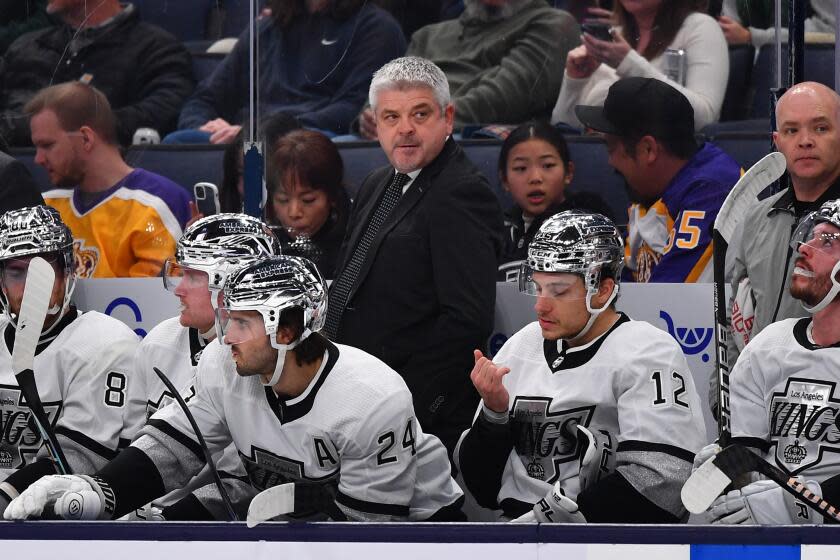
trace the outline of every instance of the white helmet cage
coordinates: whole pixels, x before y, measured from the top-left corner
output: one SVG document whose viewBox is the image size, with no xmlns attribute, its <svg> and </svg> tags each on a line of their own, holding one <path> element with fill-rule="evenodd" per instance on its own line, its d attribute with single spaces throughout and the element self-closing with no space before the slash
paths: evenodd
<svg viewBox="0 0 840 560">
<path fill-rule="evenodd" d="M 618 286 L 624 263 L 624 246 L 622 238 L 613 222 L 601 214 L 572 210 L 559 213 L 546 219 L 529 245 L 526 261 L 522 265 L 520 276 L 520 291 L 527 292 L 527 287 L 523 284 L 532 272 L 571 273 L 582 276 L 588 295 L 593 294 L 597 292 L 603 278 L 612 278 Z"/>
<path fill-rule="evenodd" d="M 819 209 L 813 212 L 803 219 L 796 228 L 791 238 L 790 244 L 794 251 L 798 251 L 800 244 L 808 243 L 811 239 L 815 227 L 822 223 L 829 223 L 840 230 L 840 199 L 828 201 L 822 204 Z M 836 279 L 840 269 L 840 259 L 837 260 L 830 274 L 832 286 L 822 300 L 812 307 L 801 302 L 804 309 L 812 314 L 820 311 L 829 305 L 840 293 L 840 282 Z"/>
<path fill-rule="evenodd" d="M 176 245 L 175 261 L 181 266 L 206 272 L 208 276 L 208 286 L 211 291 L 217 291 L 223 288 L 226 279 L 232 271 L 258 259 L 280 254 L 280 244 L 272 231 L 261 220 L 245 214 L 225 213 L 205 217 L 197 221 L 186 230 Z"/>
<path fill-rule="evenodd" d="M 230 275 L 223 291 L 223 306 L 228 311 L 257 310 L 263 318 L 266 334 L 271 336 L 273 345 L 282 310 L 299 307 L 303 310 L 303 333 L 299 340 L 305 339 L 310 333 L 322 330 L 326 318 L 327 300 L 326 283 L 317 268 L 312 262 L 300 257 L 286 256 L 274 256 L 254 262 L 236 270 Z"/>
<path fill-rule="evenodd" d="M 75 261 L 73 245 L 74 241 L 71 231 L 63 222 L 58 211 L 46 204 L 9 211 L 0 216 L 0 267 L 6 260 L 27 256 L 41 256 L 51 253 L 57 254 L 63 262 L 65 285 L 61 306 L 49 310 L 51 314 L 62 314 L 68 309 L 75 286 Z M 0 293 L 4 307 L 10 313 L 4 286 Z M 12 317 L 13 324 L 16 318 Z"/>
</svg>

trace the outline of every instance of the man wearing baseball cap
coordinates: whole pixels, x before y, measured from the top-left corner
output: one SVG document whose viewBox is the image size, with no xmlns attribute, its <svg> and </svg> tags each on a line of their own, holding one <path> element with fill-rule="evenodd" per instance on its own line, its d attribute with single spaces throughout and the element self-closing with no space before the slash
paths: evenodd
<svg viewBox="0 0 840 560">
<path fill-rule="evenodd" d="M 632 77 L 619 80 L 611 86 L 603 106 L 576 106 L 576 115 L 587 128 L 604 134 L 611 166 L 624 177 L 632 192 L 634 202 L 629 209 L 628 236 L 625 251 L 624 280 L 643 282 L 707 282 L 712 280 L 712 255 L 711 226 L 726 196 L 740 175 L 739 164 L 713 144 L 698 145 L 695 139 L 693 108 L 681 92 L 664 82 L 650 78 Z"/>
</svg>

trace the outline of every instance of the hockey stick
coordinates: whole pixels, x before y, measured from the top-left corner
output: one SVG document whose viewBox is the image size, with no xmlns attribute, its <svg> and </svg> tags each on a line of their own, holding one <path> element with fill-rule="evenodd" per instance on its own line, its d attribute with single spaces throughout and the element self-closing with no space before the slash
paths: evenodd
<svg viewBox="0 0 840 560">
<path fill-rule="evenodd" d="M 12 353 L 12 368 L 22 394 L 30 410 L 47 449 L 53 459 L 60 474 L 71 474 L 71 469 L 62 451 L 39 396 L 33 370 L 35 352 L 48 310 L 55 279 L 55 272 L 53 266 L 40 257 L 33 257 L 29 263 L 21 306 L 18 314 L 14 345 Z"/>
<path fill-rule="evenodd" d="M 297 513 L 322 512 L 327 514 L 335 521 L 347 519 L 336 504 L 335 499 L 327 490 L 324 484 L 318 483 L 299 482 L 276 485 L 265 490 L 254 497 L 249 506 L 246 523 L 249 528 L 282 515 Z"/>
<path fill-rule="evenodd" d="M 706 511 L 732 481 L 749 472 L 758 472 L 776 483 L 782 488 L 828 519 L 840 522 L 840 511 L 810 490 L 796 479 L 774 465 L 766 461 L 747 448 L 739 445 L 730 445 L 701 465 L 688 479 L 681 490 L 681 499 L 687 510 L 696 514 Z"/>
<path fill-rule="evenodd" d="M 165 374 L 158 367 L 153 367 L 154 371 L 170 392 L 178 403 L 188 420 L 197 438 L 199 444 L 203 451 L 204 457 L 214 479 L 216 485 L 231 521 L 239 521 L 229 496 L 223 485 L 221 478 L 215 466 L 214 462 L 200 430 L 193 416 L 179 392 Z"/>
<path fill-rule="evenodd" d="M 729 379 L 730 367 L 727 349 L 727 341 L 729 333 L 725 295 L 725 259 L 729 241 L 742 217 L 755 202 L 758 193 L 781 176 L 786 167 L 784 155 L 779 152 L 772 152 L 760 160 L 744 173 L 734 186 L 722 205 L 714 222 L 713 233 L 714 310 L 715 314 L 718 408 L 719 443 L 722 447 L 727 445 L 731 432 L 729 402 Z"/>
</svg>

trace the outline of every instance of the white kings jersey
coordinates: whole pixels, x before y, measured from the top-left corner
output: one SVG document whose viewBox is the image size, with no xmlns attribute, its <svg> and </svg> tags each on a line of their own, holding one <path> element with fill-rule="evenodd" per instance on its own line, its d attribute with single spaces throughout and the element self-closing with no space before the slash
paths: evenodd
<svg viewBox="0 0 840 560">
<path fill-rule="evenodd" d="M 529 324 L 511 337 L 493 359 L 494 363 L 511 369 L 502 381 L 509 394 L 509 420 L 514 446 L 507 457 L 499 486 L 481 490 L 496 494 L 496 501 L 504 507 L 505 500 L 534 504 L 546 496 L 556 481 L 560 481 L 565 493 L 573 498 L 580 493 L 579 462 L 585 440 L 577 438 L 576 424 L 584 425 L 594 433 L 602 430 L 609 433 L 616 456 L 617 470 L 637 491 L 659 507 L 678 517 L 686 516 L 678 493 L 690 473 L 693 456 L 705 443 L 705 428 L 700 404 L 686 360 L 677 343 L 666 333 L 645 322 L 632 320 L 620 313 L 620 318 L 610 330 L 587 345 L 570 349 L 561 341 L 546 341 L 537 322 Z M 456 460 L 467 479 L 466 461 L 478 460 L 467 456 L 463 445 L 467 430 L 456 448 Z"/>
<path fill-rule="evenodd" d="M 94 311 L 79 313 L 72 307 L 51 332 L 44 336 L 37 347 L 33 370 L 40 398 L 72 471 L 78 473 L 93 473 L 115 456 L 121 447 L 128 445 L 136 430 L 136 417 L 143 417 L 143 410 L 133 406 L 127 396 L 131 386 L 136 382 L 132 360 L 140 338 L 127 326 L 118 320 Z M 0 471 L 19 469 L 33 462 L 42 444 L 42 439 L 21 396 L 12 370 L 11 357 L 15 328 L 5 313 L 0 321 L 0 399 Z"/>
<path fill-rule="evenodd" d="M 137 373 L 145 380 L 145 387 L 139 396 L 146 411 L 140 426 L 158 410 L 168 405 L 179 406 L 171 393 L 153 370 L 156 366 L 178 388 L 183 399 L 188 403 L 195 394 L 195 378 L 200 357 L 208 341 L 201 336 L 197 329 L 181 326 L 178 316 L 161 322 L 148 333 L 138 348 L 136 362 Z M 247 506 L 254 493 L 247 482 L 245 469 L 234 446 L 230 445 L 213 456 L 217 468 L 234 506 L 243 513 L 247 511 Z M 220 520 L 229 520 L 209 469 L 205 468 L 202 472 L 191 480 L 186 487 L 163 498 L 155 501 L 155 505 L 164 506 L 172 504 L 189 493 L 194 493 L 204 507 Z"/>
<path fill-rule="evenodd" d="M 257 376 L 243 377 L 237 374 L 229 349 L 215 340 L 205 348 L 199 364 L 195 396 L 188 404 L 212 452 L 234 442 L 246 467 L 251 484 L 258 490 L 289 482 L 322 482 L 337 488 L 336 503 L 352 520 L 427 519 L 441 509 L 458 501 L 463 495 L 450 475 L 450 467 L 445 449 L 437 438 L 424 433 L 416 420 L 410 392 L 401 377 L 381 361 L 357 349 L 330 343 L 320 369 L 302 395 L 289 400 L 279 399 L 271 388 L 264 387 Z M 203 461 L 184 413 L 172 406 L 158 411 L 143 430 L 143 435 L 132 444 L 153 458 L 168 491 L 200 467 Z"/>
<path fill-rule="evenodd" d="M 840 353 L 840 347 L 819 347 L 812 343 L 807 333 L 812 321 L 810 317 L 779 321 L 768 326 L 746 345 L 731 373 L 730 382 L 732 441 L 760 449 L 768 460 L 792 475 L 802 475 L 820 482 L 840 473 Z"/>
</svg>

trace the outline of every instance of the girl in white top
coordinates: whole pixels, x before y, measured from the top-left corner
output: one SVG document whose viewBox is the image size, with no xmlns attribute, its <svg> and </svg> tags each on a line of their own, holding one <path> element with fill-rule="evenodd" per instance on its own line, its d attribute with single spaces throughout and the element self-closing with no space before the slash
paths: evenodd
<svg viewBox="0 0 840 560">
<path fill-rule="evenodd" d="M 636 76 L 660 79 L 679 89 L 688 99 L 693 107 L 696 131 L 718 120 L 723 101 L 729 73 L 729 63 L 727 43 L 718 23 L 700 10 L 705 10 L 706 0 L 618 0 L 612 13 L 601 10 L 590 10 L 594 15 L 609 16 L 617 26 L 611 29 L 612 41 L 602 41 L 587 33 L 582 35 L 582 45 L 569 52 L 561 91 L 552 115 L 552 124 L 561 122 L 576 126 L 582 126 L 573 112 L 576 105 L 603 105 L 609 88 L 617 79 Z M 676 82 L 666 75 L 666 49 L 679 49 L 685 52 L 685 70 L 683 83 Z"/>
</svg>

